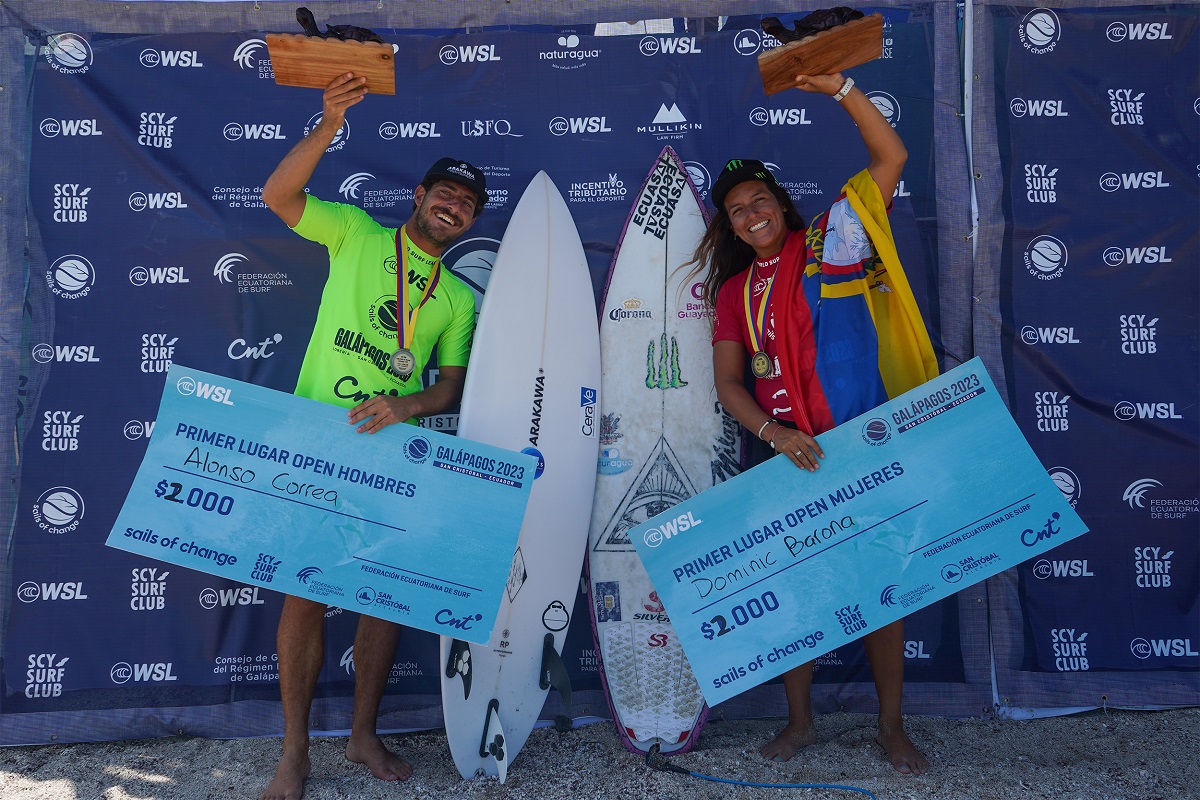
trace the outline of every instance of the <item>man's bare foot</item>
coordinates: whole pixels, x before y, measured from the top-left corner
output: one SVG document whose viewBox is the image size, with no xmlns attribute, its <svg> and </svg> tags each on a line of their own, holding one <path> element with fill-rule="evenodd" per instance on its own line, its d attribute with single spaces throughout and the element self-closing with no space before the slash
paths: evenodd
<svg viewBox="0 0 1200 800">
<path fill-rule="evenodd" d="M 770 742 L 760 749 L 761 754 L 765 759 L 781 762 L 789 761 L 802 748 L 812 744 L 817 740 L 815 728 L 810 721 L 807 725 L 794 724 L 790 723 Z"/>
<path fill-rule="evenodd" d="M 350 761 L 366 765 L 374 776 L 384 781 L 396 781 L 405 780 L 411 776 L 412 768 L 404 759 L 388 750 L 377 735 L 372 734 L 358 738 L 352 735 L 345 751 L 346 758 Z"/>
<path fill-rule="evenodd" d="M 293 757 L 285 754 L 280 760 L 273 778 L 261 794 L 259 800 L 298 800 L 302 797 L 304 790 L 304 782 L 311 770 L 309 758 L 306 753 L 299 757 Z"/>
<path fill-rule="evenodd" d="M 929 761 L 915 746 L 911 741 L 905 731 L 902 724 L 888 724 L 880 720 L 876 741 L 886 752 L 895 770 L 903 774 L 921 775 L 925 773 L 929 766 Z"/>
</svg>

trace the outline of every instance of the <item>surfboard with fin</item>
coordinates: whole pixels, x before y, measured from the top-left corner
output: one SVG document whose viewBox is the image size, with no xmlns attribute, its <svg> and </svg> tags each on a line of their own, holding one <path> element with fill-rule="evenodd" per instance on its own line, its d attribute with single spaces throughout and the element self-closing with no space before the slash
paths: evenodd
<svg viewBox="0 0 1200 800">
<path fill-rule="evenodd" d="M 510 764 L 532 731 L 551 685 L 559 689 L 569 710 L 571 685 L 560 657 L 578 588 L 592 504 L 599 433 L 600 366 L 594 295 L 583 246 L 567 205 L 547 174 L 540 171 L 527 187 L 513 213 L 497 254 L 482 304 L 462 401 L 458 435 L 537 457 L 537 473 L 514 478 L 534 482 L 500 610 L 488 645 L 468 644 L 448 630 L 441 640 L 443 714 L 452 756 L 464 779 L 487 774 L 504 781 Z"/>
<path fill-rule="evenodd" d="M 633 202 L 609 272 L 600 318 L 601 355 L 605 386 L 600 422 L 601 452 L 597 463 L 596 490 L 588 548 L 588 574 L 591 611 L 602 676 L 617 729 L 628 750 L 645 754 L 655 745 L 663 755 L 685 752 L 693 745 L 707 715 L 707 708 L 669 618 L 627 534 L 631 528 L 740 471 L 740 432 L 738 424 L 716 401 L 713 379 L 710 316 L 701 298 L 699 278 L 685 279 L 691 268 L 683 268 L 703 235 L 707 222 L 700 197 L 674 149 L 665 147 Z"/>
</svg>

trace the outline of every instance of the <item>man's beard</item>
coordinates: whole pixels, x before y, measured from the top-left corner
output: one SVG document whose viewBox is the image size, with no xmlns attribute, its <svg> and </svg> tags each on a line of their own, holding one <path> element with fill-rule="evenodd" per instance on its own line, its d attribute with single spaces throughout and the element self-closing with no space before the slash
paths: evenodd
<svg viewBox="0 0 1200 800">
<path fill-rule="evenodd" d="M 436 231 L 430 221 L 434 214 L 432 206 L 427 210 L 423 207 L 419 207 L 415 219 L 416 229 L 422 236 L 440 247 L 445 248 L 452 244 L 459 236 L 459 232 L 449 233 L 444 233 Z M 448 214 L 447 216 L 455 216 Z"/>
</svg>

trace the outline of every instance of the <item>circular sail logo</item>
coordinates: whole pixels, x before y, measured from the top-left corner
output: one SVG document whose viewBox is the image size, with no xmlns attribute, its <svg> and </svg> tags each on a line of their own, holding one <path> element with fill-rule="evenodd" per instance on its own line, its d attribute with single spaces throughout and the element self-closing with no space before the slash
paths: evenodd
<svg viewBox="0 0 1200 800">
<path fill-rule="evenodd" d="M 1062 28 L 1061 23 L 1055 13 L 1051 9 L 1039 8 L 1028 13 L 1019 24 L 1018 31 L 1018 36 L 1026 49 L 1032 53 L 1039 55 L 1052 52 L 1062 35 Z"/>
<path fill-rule="evenodd" d="M 1057 238 L 1047 235 L 1040 235 L 1031 240 L 1025 249 L 1024 262 L 1030 274 L 1042 280 L 1052 280 L 1061 276 L 1068 260 L 1068 252 L 1066 246 Z"/>
</svg>

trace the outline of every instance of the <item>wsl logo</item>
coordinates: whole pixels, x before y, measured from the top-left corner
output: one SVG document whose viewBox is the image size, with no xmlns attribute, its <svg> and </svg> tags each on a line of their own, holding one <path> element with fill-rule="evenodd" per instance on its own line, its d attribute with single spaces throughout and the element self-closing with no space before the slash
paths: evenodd
<svg viewBox="0 0 1200 800">
<path fill-rule="evenodd" d="M 207 399 L 213 402 L 231 406 L 235 405 L 231 399 L 232 393 L 229 388 L 198 381 L 189 376 L 183 376 L 177 382 L 176 387 L 178 392 L 184 396 L 194 396 L 201 399 Z"/>
<path fill-rule="evenodd" d="M 80 494 L 70 487 L 58 486 L 44 491 L 35 502 L 32 513 L 35 522 L 42 531 L 57 535 L 73 532 L 77 529 L 84 516 L 85 510 L 84 501 Z"/>
<path fill-rule="evenodd" d="M 343 149 L 347 143 L 350 137 L 350 126 L 348 121 L 344 121 L 342 126 L 336 132 L 333 139 L 325 152 L 328 153 L 337 151 Z M 323 112 L 318 112 L 309 119 L 304 128 L 303 135 L 308 136 L 311 131 L 320 123 L 323 117 Z"/>
<path fill-rule="evenodd" d="M 82 582 L 66 582 L 40 583 L 28 581 L 19 586 L 17 590 L 17 598 L 24 603 L 32 603 L 40 601 L 52 602 L 57 601 L 88 600 L 88 596 L 84 591 Z"/>
<path fill-rule="evenodd" d="M 757 107 L 750 112 L 750 122 L 755 125 L 761 127 L 769 124 L 777 126 L 784 125 L 789 126 L 808 125 L 813 123 L 807 116 L 807 109 L 802 108 L 772 109 L 766 109 L 762 107 Z"/>
<path fill-rule="evenodd" d="M 549 124 L 549 131 L 556 136 L 562 136 L 568 133 L 574 134 L 593 133 L 611 133 L 612 129 L 607 124 L 605 116 L 575 117 L 568 118 L 559 116 L 552 119 Z"/>
<path fill-rule="evenodd" d="M 155 285 L 160 284 L 185 284 L 191 281 L 184 275 L 184 266 L 153 267 L 149 268 L 139 265 L 130 270 L 129 279 L 134 286 L 140 287 L 149 284 Z"/>
<path fill-rule="evenodd" d="M 1079 344 L 1080 340 L 1076 337 L 1074 327 L 1036 327 L 1027 325 L 1022 328 L 1021 339 L 1025 344 L 1032 346 L 1040 344 Z"/>
<path fill-rule="evenodd" d="M 1149 23 L 1126 23 L 1122 21 L 1117 21 L 1110 24 L 1106 30 L 1106 36 L 1110 42 L 1118 43 L 1126 41 L 1155 40 L 1163 41 L 1174 39 L 1169 30 L 1169 23 L 1165 22 Z"/>
<path fill-rule="evenodd" d="M 231 122 L 224 126 L 223 131 L 224 138 L 230 141 L 249 140 L 283 140 L 288 138 L 282 131 L 282 126 L 278 124 L 247 123 Z"/>
<path fill-rule="evenodd" d="M 39 131 L 45 138 L 54 138 L 60 135 L 65 136 L 100 136 L 104 133 L 99 127 L 96 119 L 56 119 L 46 118 L 39 124 Z"/>
<path fill-rule="evenodd" d="M 385 121 L 380 126 L 378 130 L 380 138 L 389 141 L 398 138 L 441 138 L 442 134 L 437 131 L 437 126 L 435 122 L 401 122 Z"/>
<path fill-rule="evenodd" d="M 1102 257 L 1105 264 L 1112 267 L 1120 266 L 1124 264 L 1138 265 L 1143 264 L 1159 264 L 1172 263 L 1173 259 L 1167 255 L 1165 246 L 1157 246 L 1127 247 L 1110 247 L 1105 250 Z"/>
<path fill-rule="evenodd" d="M 702 524 L 703 520 L 694 518 L 693 512 L 689 511 L 684 514 L 679 515 L 659 526 L 649 528 L 644 534 L 644 541 L 647 546 L 654 548 L 659 546 L 665 541 Z"/>
<path fill-rule="evenodd" d="M 638 49 L 641 54 L 648 57 L 660 54 L 698 54 L 702 52 L 695 37 L 670 37 L 660 38 L 653 36 L 645 36 L 640 40 Z"/>
<path fill-rule="evenodd" d="M 147 68 L 166 67 L 201 68 L 204 66 L 197 51 L 172 50 L 168 51 L 149 49 L 144 49 L 138 58 L 142 66 Z"/>
<path fill-rule="evenodd" d="M 129 441 L 136 441 L 143 438 L 149 439 L 153 432 L 155 421 L 129 420 L 123 427 L 123 434 Z"/>
<path fill-rule="evenodd" d="M 1173 403 L 1161 402 L 1140 402 L 1120 401 L 1114 408 L 1114 416 L 1119 420 L 1124 421 L 1153 419 L 1166 420 L 1183 419 L 1183 416 L 1177 413 Z"/>
<path fill-rule="evenodd" d="M 1111 193 L 1123 189 L 1145 189 L 1168 188 L 1172 185 L 1164 179 L 1163 171 L 1144 171 L 1146 172 L 1123 173 L 1119 174 L 1111 172 L 1107 172 L 1102 175 L 1099 181 L 1101 188 L 1106 192 Z"/>
<path fill-rule="evenodd" d="M 1062 33 L 1062 25 L 1055 13 L 1051 9 L 1038 8 L 1028 13 L 1018 25 L 1017 36 L 1027 50 L 1033 54 L 1040 55 L 1052 52 L 1060 40 Z"/>
<path fill-rule="evenodd" d="M 127 662 L 119 662 L 110 669 L 110 677 L 113 683 L 120 685 L 127 684 L 131 679 L 135 682 L 156 682 L 177 681 L 177 676 L 173 674 L 173 663 L 169 662 L 134 664 Z"/>
<path fill-rule="evenodd" d="M 45 58 L 52 68 L 63 74 L 82 74 L 87 72 L 93 62 L 93 52 L 87 40 L 81 35 L 74 33 L 62 33 L 48 37 L 46 45 L 41 48 Z"/>
<path fill-rule="evenodd" d="M 1094 573 L 1090 570 L 1086 559 L 1058 560 L 1043 559 L 1039 559 L 1033 566 L 1032 573 L 1040 580 L 1045 580 L 1050 578 L 1071 577 L 1095 577 Z"/>
<path fill-rule="evenodd" d="M 53 262 L 46 274 L 47 283 L 52 293 L 63 300 L 79 299 L 87 296 L 95 282 L 96 272 L 90 261 L 82 255 L 71 254 L 60 257 Z"/>
<path fill-rule="evenodd" d="M 1068 260 L 1068 252 L 1066 246 L 1057 238 L 1047 235 L 1040 235 L 1031 240 L 1025 250 L 1023 259 L 1029 273 L 1040 280 L 1054 280 L 1062 275 Z"/>
<path fill-rule="evenodd" d="M 1131 652 L 1137 659 L 1144 660 L 1152 657 L 1181 657 L 1194 658 L 1200 655 L 1200 651 L 1196 651 L 1193 647 L 1190 639 L 1159 639 L 1149 640 L 1139 637 L 1131 640 L 1130 647 Z"/>
<path fill-rule="evenodd" d="M 1068 504 L 1073 508 L 1075 508 L 1081 496 L 1081 488 L 1079 479 L 1073 471 L 1066 467 L 1058 466 L 1048 469 L 1048 475 L 1059 490 Z"/>
<path fill-rule="evenodd" d="M 32 348 L 31 355 L 35 362 L 44 364 L 54 361 L 61 362 L 97 363 L 101 361 L 95 353 L 95 345 L 52 345 L 44 343 L 39 343 Z"/>
<path fill-rule="evenodd" d="M 439 51 L 439 59 L 444 65 L 449 66 L 461 63 L 471 63 L 494 62 L 502 60 L 496 51 L 494 44 L 466 46 L 462 45 L 447 45 L 442 47 Z"/>
<path fill-rule="evenodd" d="M 138 191 L 131 194 L 128 199 L 129 208 L 136 212 L 160 209 L 185 209 L 190 206 L 183 200 L 181 192 L 147 193 Z"/>
<path fill-rule="evenodd" d="M 887 92 L 881 91 L 873 91 L 866 94 L 867 97 L 889 124 L 891 127 L 895 128 L 900 120 L 901 114 L 901 108 L 896 98 Z"/>
<path fill-rule="evenodd" d="M 355 200 L 359 199 L 359 190 L 362 185 L 376 177 L 372 174 L 367 172 L 358 172 L 347 177 L 341 184 L 339 188 L 339 193 L 343 195 L 347 200 Z"/>
<path fill-rule="evenodd" d="M 1009 104 L 1011 114 L 1018 119 L 1026 116 L 1035 117 L 1065 117 L 1070 116 L 1063 106 L 1063 101 L 1059 99 L 1053 100 L 1039 100 L 1015 98 Z"/>
</svg>

